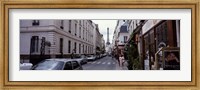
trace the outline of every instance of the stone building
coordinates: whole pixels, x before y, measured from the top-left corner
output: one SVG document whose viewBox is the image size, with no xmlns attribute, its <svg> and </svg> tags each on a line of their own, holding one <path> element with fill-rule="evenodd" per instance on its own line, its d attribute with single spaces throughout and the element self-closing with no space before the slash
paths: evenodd
<svg viewBox="0 0 200 90">
<path fill-rule="evenodd" d="M 93 31 L 96 29 L 96 25 L 90 20 L 20 20 L 20 60 L 23 61 L 27 61 L 32 63 L 36 63 L 42 59 L 47 58 L 69 58 L 73 51 L 75 55 L 88 54 L 95 54 L 94 47 L 95 49 L 97 44 L 98 45 L 102 45 L 97 42 L 95 46 L 94 41 L 95 43 L 97 39 L 98 40 L 101 42 L 100 38 L 96 39 L 96 31 Z"/>
</svg>

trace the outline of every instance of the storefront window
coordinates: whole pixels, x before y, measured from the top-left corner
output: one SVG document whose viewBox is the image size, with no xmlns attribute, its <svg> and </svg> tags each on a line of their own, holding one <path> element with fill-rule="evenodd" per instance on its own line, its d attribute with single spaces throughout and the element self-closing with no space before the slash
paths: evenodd
<svg viewBox="0 0 200 90">
<path fill-rule="evenodd" d="M 165 43 L 167 46 L 168 41 L 167 43 L 167 22 L 163 22 L 162 24 L 157 27 L 156 28 L 156 35 L 157 39 L 157 43 L 156 47 L 157 45 L 157 50 L 158 50 L 160 42 L 161 43 Z"/>
<path fill-rule="evenodd" d="M 149 38 L 147 33 L 144 37 L 144 41 L 145 53 L 145 57 L 143 58 L 147 58 L 147 54 L 149 51 Z"/>
<path fill-rule="evenodd" d="M 154 59 L 155 50 L 155 46 L 154 39 L 155 41 L 154 34 L 154 30 L 151 30 L 150 33 L 150 37 L 149 35 L 150 39 L 149 45 L 150 43 L 149 47 L 150 46 L 149 52 L 150 50 L 149 54 L 150 52 L 150 60 L 153 59 Z"/>
</svg>

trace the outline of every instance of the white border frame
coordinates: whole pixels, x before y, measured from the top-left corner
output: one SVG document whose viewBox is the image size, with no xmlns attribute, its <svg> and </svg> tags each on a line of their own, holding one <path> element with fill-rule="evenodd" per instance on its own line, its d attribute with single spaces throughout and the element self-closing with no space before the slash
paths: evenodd
<svg viewBox="0 0 200 90">
<path fill-rule="evenodd" d="M 191 81 L 191 31 L 192 33 L 191 26 L 191 9 L 10 9 L 9 12 L 9 81 Z M 19 71 L 19 30 L 19 19 L 168 19 L 172 20 L 173 19 L 181 19 L 180 26 L 181 24 L 180 31 L 180 48 L 181 70 L 174 70 L 176 71 L 168 70 L 167 71 L 161 70 L 152 70 L 154 71 L 146 70 L 134 70 L 136 71 L 128 70 L 124 71 L 118 70 L 102 70 L 94 71 L 96 70 L 78 71 Z"/>
</svg>

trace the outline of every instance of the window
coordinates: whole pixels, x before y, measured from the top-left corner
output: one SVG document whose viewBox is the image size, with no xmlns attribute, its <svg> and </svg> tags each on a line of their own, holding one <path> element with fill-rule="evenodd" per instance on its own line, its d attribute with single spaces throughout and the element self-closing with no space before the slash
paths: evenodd
<svg viewBox="0 0 200 90">
<path fill-rule="evenodd" d="M 81 25 L 85 28 L 84 24 L 84 20 L 82 22 L 83 24 Z"/>
<path fill-rule="evenodd" d="M 71 41 L 69 39 L 68 44 L 68 53 L 71 53 Z"/>
<path fill-rule="evenodd" d="M 39 26 L 39 20 L 33 20 L 32 25 L 35 26 Z"/>
<path fill-rule="evenodd" d="M 38 65 L 34 67 L 33 70 L 59 70 L 63 69 L 64 63 L 65 62 L 58 61 L 48 60 L 45 60 L 41 61 L 41 62 L 37 64 Z"/>
<path fill-rule="evenodd" d="M 31 53 L 36 52 L 38 52 L 39 44 L 39 37 L 37 36 L 32 36 L 31 41 L 31 46 L 30 51 Z"/>
<path fill-rule="evenodd" d="M 167 22 L 166 22 L 162 24 L 163 34 L 163 41 L 167 43 L 168 43 L 167 40 Z"/>
<path fill-rule="evenodd" d="M 85 44 L 85 53 L 87 53 L 87 46 Z"/>
<path fill-rule="evenodd" d="M 90 48 L 88 45 L 88 47 L 88 53 L 91 53 L 89 52 Z"/>
<path fill-rule="evenodd" d="M 61 24 L 60 28 L 63 29 L 64 29 L 63 25 L 64 27 L 64 20 L 61 20 Z"/>
<path fill-rule="evenodd" d="M 71 20 L 69 20 L 69 33 L 71 33 Z"/>
<path fill-rule="evenodd" d="M 87 45 L 86 48 L 85 53 L 87 53 Z"/>
<path fill-rule="evenodd" d="M 75 52 L 73 53 L 76 53 L 76 41 L 74 44 L 74 48 Z"/>
<path fill-rule="evenodd" d="M 84 33 L 85 33 L 83 28 L 83 40 L 84 38 Z"/>
<path fill-rule="evenodd" d="M 146 54 L 147 54 L 148 51 L 149 53 L 149 34 L 146 34 L 144 37 L 144 47 L 145 53 L 144 51 L 145 59 L 147 58 Z"/>
<path fill-rule="evenodd" d="M 153 61 L 155 59 L 155 55 L 154 57 L 155 53 L 155 42 L 154 44 L 155 40 L 154 35 L 154 30 L 152 29 L 149 34 L 149 57 L 150 61 L 151 61 L 153 57 Z M 151 57 L 152 57 L 152 58 L 151 59 Z"/>
<path fill-rule="evenodd" d="M 163 42 L 167 45 L 168 44 L 167 37 L 167 22 L 164 22 L 164 23 L 160 25 L 157 27 L 156 28 L 156 36 L 157 40 L 156 38 L 157 42 L 157 47 L 158 49 L 158 45 L 162 42 Z"/>
<path fill-rule="evenodd" d="M 40 49 L 40 54 L 43 55 L 45 54 L 45 37 L 42 37 L 41 42 L 40 46 L 41 44 Z"/>
<path fill-rule="evenodd" d="M 91 48 L 90 46 L 89 49 L 89 53 L 91 53 L 91 50 L 90 52 Z"/>
<path fill-rule="evenodd" d="M 72 61 L 72 66 L 73 68 L 71 69 L 75 69 L 79 67 L 79 65 L 77 61 Z"/>
<path fill-rule="evenodd" d="M 79 26 L 79 32 L 80 30 L 79 34 L 79 38 L 81 38 L 81 26 Z"/>
<path fill-rule="evenodd" d="M 79 26 L 81 25 L 80 22 L 81 24 L 81 20 L 78 20 Z"/>
<path fill-rule="evenodd" d="M 77 33 L 77 24 L 75 22 L 75 37 Z"/>
<path fill-rule="evenodd" d="M 87 30 L 87 22 L 85 25 L 85 29 Z"/>
<path fill-rule="evenodd" d="M 87 29 L 86 31 L 86 42 L 87 40 Z"/>
<path fill-rule="evenodd" d="M 64 69 L 65 70 L 72 70 L 73 68 L 72 67 L 72 63 L 70 62 L 66 62 Z"/>
<path fill-rule="evenodd" d="M 84 51 L 84 46 L 83 44 L 83 49 L 82 53 L 86 53 Z"/>
<path fill-rule="evenodd" d="M 81 52 L 81 44 L 79 44 L 79 55 Z"/>
<path fill-rule="evenodd" d="M 62 70 L 64 65 L 64 62 L 58 61 L 58 64 L 52 69 L 55 70 Z M 51 63 L 51 65 L 52 65 L 52 64 Z"/>
<path fill-rule="evenodd" d="M 60 38 L 60 53 L 63 54 L 63 38 Z"/>
<path fill-rule="evenodd" d="M 124 36 L 124 43 L 128 42 L 127 41 L 127 36 Z"/>
</svg>

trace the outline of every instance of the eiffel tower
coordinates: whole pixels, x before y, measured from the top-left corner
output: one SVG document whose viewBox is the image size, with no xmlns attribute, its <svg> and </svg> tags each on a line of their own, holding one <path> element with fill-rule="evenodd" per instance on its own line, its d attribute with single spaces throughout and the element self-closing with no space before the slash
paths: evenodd
<svg viewBox="0 0 200 90">
<path fill-rule="evenodd" d="M 109 38 L 109 28 L 107 28 L 107 39 L 106 46 L 109 46 L 110 45 Z"/>
</svg>

